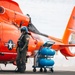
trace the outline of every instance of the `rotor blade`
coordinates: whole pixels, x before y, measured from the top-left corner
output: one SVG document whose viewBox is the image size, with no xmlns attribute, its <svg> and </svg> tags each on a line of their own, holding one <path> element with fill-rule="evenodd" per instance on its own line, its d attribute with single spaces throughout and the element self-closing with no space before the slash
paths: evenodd
<svg viewBox="0 0 75 75">
<path fill-rule="evenodd" d="M 28 30 L 34 33 L 48 38 L 54 40 L 59 41 L 61 39 L 58 40 L 57 38 L 50 36 L 47 35 L 38 31 L 36 27 L 31 23 L 28 25 Z"/>
<path fill-rule="evenodd" d="M 36 34 L 41 35 L 48 38 L 56 41 L 61 42 L 61 40 L 57 38 L 50 36 L 47 35 L 40 32 L 39 31 L 36 27 L 32 24 L 30 15 L 28 13 L 27 15 L 29 16 L 30 20 L 28 27 L 27 27 L 29 31 L 30 31 Z"/>
</svg>

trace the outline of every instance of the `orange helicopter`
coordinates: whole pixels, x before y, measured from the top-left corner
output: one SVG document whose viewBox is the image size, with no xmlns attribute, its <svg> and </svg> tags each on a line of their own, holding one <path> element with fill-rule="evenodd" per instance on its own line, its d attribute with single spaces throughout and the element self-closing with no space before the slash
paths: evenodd
<svg viewBox="0 0 75 75">
<path fill-rule="evenodd" d="M 49 36 L 38 31 L 35 26 L 31 23 L 31 17 L 30 19 L 29 15 L 24 15 L 21 10 L 18 4 L 19 3 L 14 2 L 16 1 L 8 0 L 0 0 L 0 63 L 5 63 L 3 64 L 9 63 L 13 63 L 13 65 L 16 59 L 17 54 L 16 51 L 16 47 L 17 41 L 21 34 L 20 29 L 21 26 L 27 26 L 28 29 L 30 33 L 30 38 L 28 48 L 28 56 L 32 57 L 33 55 L 34 57 L 34 51 L 41 49 L 39 48 L 44 44 L 43 40 L 37 35 L 41 35 L 46 37 L 50 39 L 50 41 L 56 42 L 51 46 L 53 47 L 50 47 L 56 51 L 58 51 L 58 49 L 61 53 L 62 54 L 66 57 L 71 57 L 75 56 L 75 54 L 71 53 L 69 47 L 74 47 L 75 45 L 74 43 L 73 45 L 73 43 L 69 41 L 69 39 L 71 36 L 71 35 L 75 33 L 75 23 L 74 25 L 75 21 L 75 7 L 74 7 L 69 21 L 65 31 L 64 35 L 62 39 L 54 38 L 56 37 Z"/>
</svg>

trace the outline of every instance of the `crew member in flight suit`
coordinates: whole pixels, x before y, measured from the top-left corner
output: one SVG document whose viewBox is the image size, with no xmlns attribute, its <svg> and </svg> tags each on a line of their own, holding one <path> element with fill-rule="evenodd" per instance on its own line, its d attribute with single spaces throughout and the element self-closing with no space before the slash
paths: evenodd
<svg viewBox="0 0 75 75">
<path fill-rule="evenodd" d="M 29 35 L 28 30 L 26 26 L 22 26 L 24 27 L 21 27 L 21 35 L 19 39 L 18 38 L 17 46 L 17 50 L 16 48 L 17 52 L 17 56 L 16 60 L 17 68 L 18 69 L 17 72 L 25 72 L 26 66 L 26 56 L 28 47 L 29 39 Z"/>
</svg>

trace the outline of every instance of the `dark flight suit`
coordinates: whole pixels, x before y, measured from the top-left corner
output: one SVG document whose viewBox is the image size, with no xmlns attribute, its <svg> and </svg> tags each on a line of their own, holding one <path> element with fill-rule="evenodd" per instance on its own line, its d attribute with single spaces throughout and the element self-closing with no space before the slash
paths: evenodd
<svg viewBox="0 0 75 75">
<path fill-rule="evenodd" d="M 25 33 L 21 35 L 17 43 L 18 44 L 17 49 L 17 56 L 16 60 L 17 66 L 19 72 L 24 72 L 26 68 L 26 56 L 28 47 L 29 39 L 29 34 L 27 33 Z"/>
</svg>

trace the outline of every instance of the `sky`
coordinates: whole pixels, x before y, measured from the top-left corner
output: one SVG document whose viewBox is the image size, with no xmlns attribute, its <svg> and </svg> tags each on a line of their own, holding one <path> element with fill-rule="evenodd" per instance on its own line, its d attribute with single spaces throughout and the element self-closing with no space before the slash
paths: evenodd
<svg viewBox="0 0 75 75">
<path fill-rule="evenodd" d="M 63 34 L 67 24 L 72 10 L 75 4 L 75 0 L 15 0 L 17 3 L 18 1 L 18 3 L 24 14 L 30 14 L 31 18 L 32 18 L 32 22 L 39 31 L 49 35 L 51 35 L 58 38 L 62 38 Z"/>
<path fill-rule="evenodd" d="M 63 34 L 67 25 L 69 19 L 73 8 L 75 4 L 75 0 L 13 0 L 16 1 L 18 3 L 23 13 L 23 14 L 27 15 L 25 14 L 30 14 L 31 18 L 32 18 L 32 22 L 37 29 L 41 32 L 46 34 L 49 35 L 59 38 L 63 39 L 62 38 Z M 56 60 L 56 65 L 58 64 L 59 66 L 63 65 L 68 66 L 72 67 L 70 66 L 75 66 L 74 59 L 75 61 L 75 58 L 69 58 L 69 59 L 67 62 L 64 56 L 63 58 L 62 54 L 60 58 L 60 54 L 58 59 L 56 58 L 59 56 L 54 57 L 55 62 Z M 61 62 L 64 61 L 65 61 L 65 63 Z"/>
</svg>

